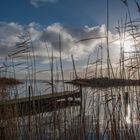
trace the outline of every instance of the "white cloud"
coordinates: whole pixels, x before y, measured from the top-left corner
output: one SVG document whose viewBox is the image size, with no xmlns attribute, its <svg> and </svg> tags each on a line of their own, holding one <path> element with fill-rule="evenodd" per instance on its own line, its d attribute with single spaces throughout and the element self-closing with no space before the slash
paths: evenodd
<svg viewBox="0 0 140 140">
<path fill-rule="evenodd" d="M 12 22 L 10 23 L 0 22 L 0 55 L 1 57 L 7 55 L 10 50 L 12 46 L 14 46 L 17 41 L 18 43 L 19 38 L 17 37 L 22 34 L 21 33 L 23 32 L 23 27 L 20 25 L 16 23 Z"/>
<path fill-rule="evenodd" d="M 58 0 L 30 0 L 30 2 L 34 7 L 38 7 L 42 5 L 43 4 L 48 3 L 46 2 L 53 3 L 57 1 Z"/>
<path fill-rule="evenodd" d="M 50 47 L 51 45 L 57 53 L 59 50 L 59 33 L 61 37 L 61 46 L 63 53 L 63 57 L 67 58 L 72 54 L 77 58 L 75 59 L 79 59 L 83 58 L 93 51 L 96 46 L 97 45 L 101 43 L 105 39 L 98 40 L 94 40 L 76 43 L 79 40 L 84 38 L 93 37 L 94 37 L 105 34 L 102 31 L 102 26 L 92 30 L 87 29 L 87 26 L 85 29 L 85 27 L 77 32 L 71 30 L 64 27 L 59 23 L 56 23 L 51 25 L 47 27 L 46 27 L 40 35 L 40 40 L 48 43 Z"/>
<path fill-rule="evenodd" d="M 76 61 L 84 60 L 88 55 L 92 54 L 96 60 L 96 55 L 98 46 L 102 44 L 104 53 L 104 56 L 106 56 L 106 40 L 105 38 L 93 39 L 85 41 L 77 42 L 78 41 L 82 39 L 90 38 L 94 38 L 102 36 L 105 36 L 106 29 L 105 25 L 104 25 L 93 27 L 84 26 L 82 29 L 76 30 L 71 29 L 64 26 L 59 23 L 55 23 L 48 26 L 44 27 L 34 22 L 33 22 L 26 26 L 26 27 L 17 23 L 12 22 L 10 23 L 0 22 L 0 56 L 6 56 L 12 49 L 20 40 L 18 36 L 24 34 L 26 28 L 26 30 L 31 33 L 30 34 L 32 39 L 33 45 L 35 49 L 35 53 L 38 58 L 42 58 L 42 62 L 48 62 L 45 57 L 47 56 L 46 44 L 48 48 L 51 51 L 53 47 L 55 57 L 59 57 L 59 33 L 61 37 L 62 58 L 66 60 L 71 60 L 71 54 L 73 54 Z M 110 53 L 112 58 L 116 59 L 115 57 L 119 58 L 118 57 L 119 49 L 119 43 L 115 43 L 110 45 Z M 118 37 L 116 36 L 118 35 L 113 34 L 110 31 L 109 34 L 110 42 Z"/>
<path fill-rule="evenodd" d="M 103 52 L 103 60 L 105 63 L 106 59 L 106 38 L 90 39 L 91 40 L 78 41 L 84 39 L 91 38 L 102 37 L 106 35 L 106 27 L 105 25 L 89 27 L 90 26 L 84 26 L 83 28 L 76 30 L 66 27 L 63 25 L 59 23 L 55 23 L 45 27 L 40 25 L 40 24 L 33 22 L 25 26 L 17 23 L 12 22 L 8 23 L 4 22 L 0 22 L 0 58 L 3 58 L 8 55 L 12 51 L 16 44 L 16 43 L 21 41 L 22 40 L 18 37 L 24 35 L 25 31 L 29 32 L 31 37 L 37 61 L 37 65 L 39 68 L 39 64 L 45 66 L 47 65 L 49 61 L 48 62 L 47 55 L 48 57 L 46 46 L 46 44 L 51 54 L 52 49 L 53 47 L 54 57 L 59 57 L 59 35 L 61 36 L 61 40 L 62 56 L 63 62 L 68 66 L 65 66 L 65 68 L 69 68 L 71 63 L 71 55 L 73 54 L 75 60 L 77 60 L 76 63 L 76 67 L 80 65 L 79 69 L 82 70 L 82 67 L 86 64 L 88 56 L 90 55 L 91 57 L 92 62 L 96 60 L 97 58 L 97 52 L 100 44 L 101 46 L 102 44 Z M 111 62 L 116 62 L 116 60 L 119 60 L 120 43 L 119 40 L 118 40 L 114 42 L 111 41 L 118 39 L 118 34 L 112 34 L 109 30 L 109 42 L 113 43 L 109 43 L 110 51 Z M 127 51 L 131 51 L 130 46 L 133 46 L 133 41 L 130 40 L 130 39 L 124 42 L 126 52 Z"/>
</svg>

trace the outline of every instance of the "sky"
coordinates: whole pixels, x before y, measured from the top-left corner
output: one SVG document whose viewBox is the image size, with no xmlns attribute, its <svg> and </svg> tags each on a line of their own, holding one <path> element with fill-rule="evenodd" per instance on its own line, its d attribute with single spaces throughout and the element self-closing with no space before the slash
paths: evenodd
<svg viewBox="0 0 140 140">
<path fill-rule="evenodd" d="M 0 19 L 1 21 L 10 22 L 16 22 L 20 24 L 28 24 L 31 22 L 36 22 L 44 26 L 46 26 L 56 22 L 59 22 L 65 25 L 75 27 L 77 28 L 82 27 L 85 25 L 93 26 L 103 24 L 107 23 L 106 22 L 106 0 L 11 0 L 1 0 L 0 9 Z M 124 5 L 122 4 L 121 0 L 110 0 L 109 8 L 110 12 L 110 20 L 112 25 L 110 26 L 113 26 L 121 16 L 123 17 L 126 13 L 126 9 Z M 129 5 L 133 5 L 132 10 L 137 7 L 133 4 L 133 0 L 127 0 L 129 1 Z"/>
<path fill-rule="evenodd" d="M 35 54 L 37 59 L 37 63 L 39 63 L 41 68 L 45 69 L 45 65 L 47 67 L 48 61 L 46 58 L 46 51 L 43 51 L 46 49 L 45 45 L 47 44 L 49 50 L 54 49 L 54 56 L 59 57 L 59 49 L 58 45 L 59 39 L 59 35 L 60 33 L 62 44 L 62 56 L 65 69 L 70 69 L 71 62 L 70 60 L 70 56 L 73 55 L 79 68 L 84 67 L 87 61 L 88 56 L 91 54 L 94 60 L 96 56 L 98 46 L 102 44 L 104 47 L 104 56 L 106 50 L 105 46 L 106 42 L 105 38 L 94 40 L 87 41 L 76 43 L 79 40 L 87 38 L 96 37 L 104 37 L 106 34 L 106 4 L 106 0 L 11 0 L 1 0 L 0 3 L 0 56 L 1 60 L 10 53 L 16 44 L 20 41 L 19 37 L 27 31 L 30 33 L 33 45 L 35 49 Z M 115 27 L 118 26 L 118 22 L 121 18 L 125 18 L 127 11 L 126 7 L 121 0 L 109 0 L 109 36 L 111 41 L 118 38 L 117 33 Z M 139 17 L 136 5 L 133 0 L 128 0 L 128 3 L 132 17 L 135 18 Z M 118 56 L 119 51 L 118 44 L 110 45 L 111 55 L 116 59 L 114 56 Z"/>
</svg>

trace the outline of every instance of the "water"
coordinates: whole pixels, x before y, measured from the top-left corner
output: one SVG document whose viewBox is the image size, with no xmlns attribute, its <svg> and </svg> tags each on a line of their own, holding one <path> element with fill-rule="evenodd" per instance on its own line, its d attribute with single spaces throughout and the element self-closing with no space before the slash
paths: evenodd
<svg viewBox="0 0 140 140">
<path fill-rule="evenodd" d="M 39 80 L 38 79 L 35 83 L 31 81 L 29 82 L 28 80 L 28 82 L 24 80 L 22 80 L 22 84 L 16 85 L 18 86 L 10 87 L 8 89 L 8 94 L 10 94 L 10 98 L 14 98 L 17 97 L 15 98 L 19 97 L 17 98 L 28 97 L 29 95 L 29 86 L 33 87 L 32 88 L 32 96 L 37 96 L 44 95 L 48 94 L 52 92 L 51 81 Z M 57 81 L 55 82 L 54 83 L 54 92 L 57 93 L 65 91 L 71 91 L 75 89 L 76 89 L 76 88 L 69 84 L 63 84 L 63 82 L 61 81 Z"/>
<path fill-rule="evenodd" d="M 99 137 L 104 139 L 108 139 L 112 136 L 112 132 L 116 131 L 116 136 L 120 139 L 125 138 L 125 133 L 133 130 L 133 133 L 130 133 L 137 139 L 139 139 L 139 128 L 140 130 L 139 121 L 139 105 L 140 86 L 132 86 L 130 87 L 126 87 L 94 88 L 83 88 L 82 91 L 83 98 L 82 101 L 82 109 L 79 107 L 75 107 L 63 109 L 55 112 L 45 113 L 38 115 L 34 118 L 33 116 L 32 121 L 35 123 L 32 123 L 32 127 L 36 125 L 36 122 L 38 122 L 37 126 L 41 129 L 40 133 L 44 138 L 48 137 L 49 138 L 55 133 L 58 138 L 64 139 L 67 137 L 68 140 L 74 138 L 70 134 L 72 131 L 73 136 L 81 133 L 81 127 L 85 127 L 85 136 L 87 140 L 93 140 Z M 24 82 L 23 84 L 16 86 L 18 87 L 13 87 L 10 93 L 10 98 L 14 98 L 17 90 L 19 98 L 24 97 L 28 97 L 28 89 L 29 83 Z M 45 81 L 37 81 L 37 86 L 35 89 L 35 96 L 40 95 L 51 93 L 51 86 Z M 20 120 L 22 123 L 19 125 L 25 127 L 20 128 L 25 136 L 22 135 L 22 137 L 27 138 L 28 136 L 26 131 L 28 131 L 28 118 L 24 117 L 24 121 Z M 60 80 L 59 82 L 55 83 L 55 91 L 59 92 L 64 90 L 63 84 Z M 65 89 L 71 90 L 75 88 L 71 85 L 65 85 Z M 64 137 L 63 135 L 66 130 L 68 136 Z M 55 131 L 54 128 L 54 123 L 56 121 Z M 65 120 L 67 121 L 65 130 Z M 34 130 L 33 135 L 36 131 L 38 130 Z M 83 121 L 81 123 L 81 117 Z M 34 120 L 35 118 L 39 121 Z M 61 128 L 59 131 L 59 126 Z M 58 121 L 59 125 L 57 126 Z M 39 119 L 41 116 L 41 120 Z M 56 117 L 53 116 L 58 116 Z M 26 119 L 26 124 L 25 122 Z M 38 134 L 39 136 L 39 131 Z"/>
</svg>

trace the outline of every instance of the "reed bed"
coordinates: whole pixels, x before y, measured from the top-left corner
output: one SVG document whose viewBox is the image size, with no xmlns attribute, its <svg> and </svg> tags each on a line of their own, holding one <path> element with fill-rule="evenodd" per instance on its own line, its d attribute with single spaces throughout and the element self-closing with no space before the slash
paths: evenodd
<svg viewBox="0 0 140 140">
<path fill-rule="evenodd" d="M 118 27 L 116 28 L 119 34 L 120 46 L 120 54 L 119 63 L 117 64 L 117 68 L 114 68 L 111 62 L 109 48 L 109 40 L 108 36 L 109 24 L 107 22 L 107 29 L 105 37 L 107 41 L 107 59 L 103 58 L 103 45 L 98 46 L 97 52 L 96 61 L 92 61 L 90 55 L 88 58 L 86 66 L 87 66 L 82 76 L 77 72 L 74 56 L 71 56 L 72 62 L 71 81 L 78 80 L 88 80 L 89 86 L 84 86 L 81 82 L 76 85 L 66 83 L 66 80 L 64 74 L 64 69 L 61 45 L 62 47 L 61 36 L 61 32 L 59 36 L 59 58 L 54 57 L 54 50 L 49 51 L 47 44 L 46 47 L 46 52 L 49 63 L 49 68 L 46 70 L 38 69 L 37 64 L 37 60 L 31 37 L 29 33 L 25 31 L 25 35 L 21 36 L 21 40 L 9 54 L 6 58 L 5 61 L 0 69 L 0 78 L 6 77 L 10 79 L 17 79 L 18 73 L 23 74 L 22 84 L 13 86 L 7 85 L 5 81 L 0 88 L 0 131 L 0 139 L 3 140 L 75 140 L 123 140 L 140 140 L 140 124 L 139 126 L 140 118 L 140 88 L 139 84 L 140 76 L 140 66 L 139 59 L 140 61 L 139 38 L 139 27 L 140 19 L 132 20 L 131 15 L 127 1 L 123 1 L 128 11 L 128 17 L 127 14 L 125 20 L 121 19 L 118 23 Z M 120 79 L 129 82 L 134 79 L 138 84 L 128 85 L 130 84 L 115 86 L 91 86 L 92 80 L 103 79 L 101 83 L 105 85 L 106 77 L 110 81 L 113 79 Z M 45 89 L 40 88 L 37 78 L 37 74 L 46 72 L 50 75 L 50 79 L 44 81 Z M 54 99 L 56 95 L 60 94 L 60 90 L 66 94 L 69 90 L 72 94 L 76 89 L 79 93 L 79 96 L 66 97 L 62 99 Z M 126 52 L 124 48 L 124 42 L 128 39 L 133 41 L 134 43 L 132 52 Z M 19 102 L 24 98 L 26 98 L 27 103 L 20 107 L 18 102 L 11 106 L 6 103 L 13 100 Z M 47 95 L 48 93 L 52 94 L 50 100 L 44 103 L 41 99 L 42 95 Z M 68 107 L 68 102 L 76 103 L 76 100 L 80 104 Z M 109 22 L 109 6 L 107 2 L 107 21 Z M 90 40 L 94 38 L 89 38 L 77 42 Z M 38 103 L 34 99 L 35 95 L 38 99 Z M 139 10 L 139 5 L 136 0 L 136 4 Z M 46 107 L 50 111 L 44 111 Z M 23 109 L 27 114 L 23 113 Z M 97 82 L 96 85 L 101 84 Z M 58 107 L 65 106 L 62 108 Z"/>
</svg>

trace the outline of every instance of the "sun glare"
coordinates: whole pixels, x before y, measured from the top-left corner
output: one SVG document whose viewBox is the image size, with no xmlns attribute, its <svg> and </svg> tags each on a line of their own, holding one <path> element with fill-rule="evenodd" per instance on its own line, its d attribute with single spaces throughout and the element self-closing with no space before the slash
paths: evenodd
<svg viewBox="0 0 140 140">
<path fill-rule="evenodd" d="M 133 50 L 133 42 L 129 40 L 128 40 L 124 42 L 124 50 L 125 52 L 129 52 Z"/>
<path fill-rule="evenodd" d="M 125 40 L 122 44 L 121 42 L 121 48 L 122 46 L 124 48 L 124 52 L 127 52 L 128 53 L 134 50 L 134 46 L 133 48 L 134 44 L 134 42 L 133 41 L 128 39 L 129 40 Z M 113 43 L 115 46 L 116 46 L 120 46 L 120 40 L 118 40 Z M 117 48 L 120 49 L 119 47 Z"/>
</svg>

